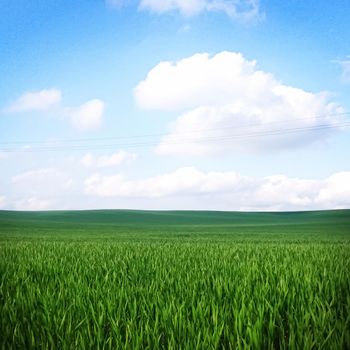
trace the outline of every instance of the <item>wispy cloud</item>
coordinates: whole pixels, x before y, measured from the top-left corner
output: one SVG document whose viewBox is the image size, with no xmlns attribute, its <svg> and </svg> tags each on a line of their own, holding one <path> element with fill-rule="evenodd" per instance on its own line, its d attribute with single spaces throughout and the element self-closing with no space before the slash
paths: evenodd
<svg viewBox="0 0 350 350">
<path fill-rule="evenodd" d="M 132 1 L 129 0 L 105 0 L 107 5 L 115 8 L 120 8 L 127 5 Z"/>
<path fill-rule="evenodd" d="M 62 94 L 60 90 L 53 88 L 51 89 L 44 89 L 39 91 L 35 91 L 27 92 L 22 95 L 8 106 L 5 109 L 6 112 L 15 113 L 21 112 L 36 111 L 45 111 L 60 103 L 62 98 Z"/>
<path fill-rule="evenodd" d="M 86 153 L 80 160 L 82 165 L 87 168 L 101 168 L 117 166 L 132 161 L 136 159 L 136 154 L 121 150 L 121 151 L 108 155 L 102 155 L 96 156 L 91 153 Z"/>
<path fill-rule="evenodd" d="M 350 57 L 346 58 L 348 59 L 342 60 L 336 60 L 332 62 L 339 64 L 342 70 L 341 76 L 341 80 L 345 83 L 350 83 Z"/>
<path fill-rule="evenodd" d="M 190 1 L 186 0 L 141 0 L 139 7 L 143 10 L 148 10 L 152 12 L 160 14 L 171 11 L 178 11 L 183 15 L 187 17 L 197 15 L 202 12 L 223 12 L 232 18 L 238 19 L 249 20 L 257 18 L 260 16 L 259 5 L 259 0 L 240 0 L 236 1 L 228 0 L 194 0 Z"/>
<path fill-rule="evenodd" d="M 155 14 L 162 14 L 176 11 L 186 18 L 198 15 L 204 12 L 223 12 L 231 18 L 246 21 L 254 20 L 263 18 L 260 8 L 259 0 L 181 0 L 140 0 L 138 6 L 141 11 L 148 11 Z M 133 2 L 129 0 L 106 0 L 106 4 L 111 7 L 120 8 L 128 5 Z"/>
</svg>

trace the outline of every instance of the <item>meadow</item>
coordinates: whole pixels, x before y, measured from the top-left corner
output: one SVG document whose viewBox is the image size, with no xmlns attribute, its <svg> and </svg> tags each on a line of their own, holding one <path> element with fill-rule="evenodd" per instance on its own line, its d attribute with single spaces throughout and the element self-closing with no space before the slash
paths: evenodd
<svg viewBox="0 0 350 350">
<path fill-rule="evenodd" d="M 0 211 L 0 349 L 248 349 L 350 349 L 350 210 L 286 213 L 257 213 L 174 211 L 103 211 L 22 212 Z"/>
</svg>

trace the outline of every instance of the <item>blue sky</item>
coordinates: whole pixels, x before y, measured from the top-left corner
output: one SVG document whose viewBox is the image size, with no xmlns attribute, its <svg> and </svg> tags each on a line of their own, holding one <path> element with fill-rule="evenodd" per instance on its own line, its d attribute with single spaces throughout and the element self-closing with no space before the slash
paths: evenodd
<svg viewBox="0 0 350 350">
<path fill-rule="evenodd" d="M 350 62 L 349 29 L 350 7 L 348 1 L 326 1 L 190 0 L 165 0 L 23 1 L 0 1 L 0 143 L 0 209 L 73 209 L 106 208 L 251 210 L 300 210 L 350 207 L 350 131 Z"/>
</svg>

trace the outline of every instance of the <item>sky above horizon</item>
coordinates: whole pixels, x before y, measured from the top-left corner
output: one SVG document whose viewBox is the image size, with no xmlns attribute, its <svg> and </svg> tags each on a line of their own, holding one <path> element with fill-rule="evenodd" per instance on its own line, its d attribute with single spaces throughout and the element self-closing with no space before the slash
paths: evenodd
<svg viewBox="0 0 350 350">
<path fill-rule="evenodd" d="M 348 0 L 327 1 L 227 0 L 32 0 L 8 0 L 0 2 L 0 162 L 0 209 L 31 210 L 117 208 L 146 209 L 269 210 L 302 210 L 350 208 L 350 25 L 350 4 Z"/>
</svg>

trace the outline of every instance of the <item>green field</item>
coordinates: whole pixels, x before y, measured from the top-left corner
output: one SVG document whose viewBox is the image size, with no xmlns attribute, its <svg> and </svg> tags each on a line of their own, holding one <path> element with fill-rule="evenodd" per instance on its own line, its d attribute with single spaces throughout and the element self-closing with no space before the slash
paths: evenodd
<svg viewBox="0 0 350 350">
<path fill-rule="evenodd" d="M 258 213 L 174 211 L 102 211 L 21 212 L 0 211 L 0 349 L 251 349 L 350 349 L 350 210 L 289 213 Z"/>
</svg>

